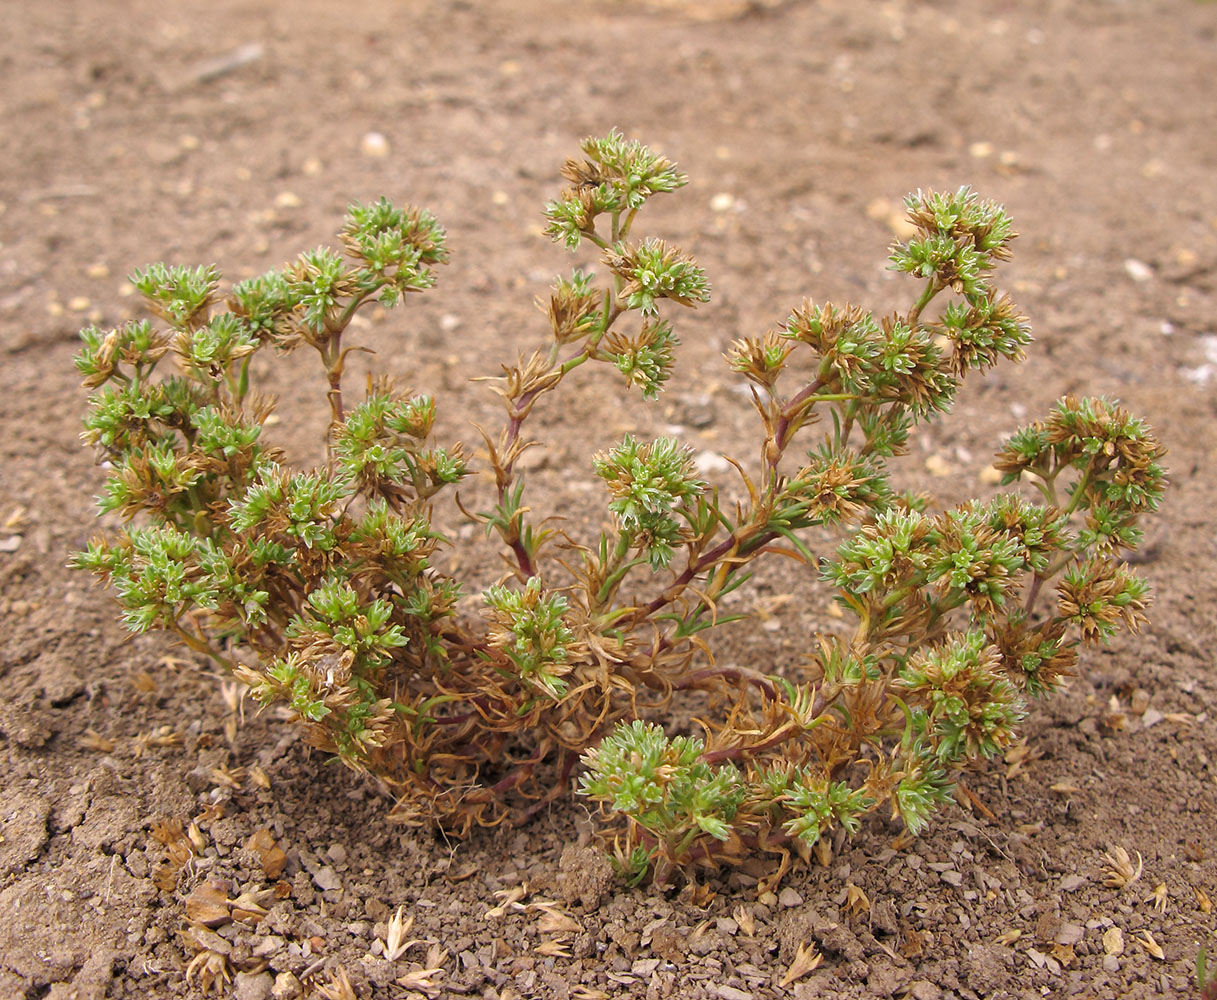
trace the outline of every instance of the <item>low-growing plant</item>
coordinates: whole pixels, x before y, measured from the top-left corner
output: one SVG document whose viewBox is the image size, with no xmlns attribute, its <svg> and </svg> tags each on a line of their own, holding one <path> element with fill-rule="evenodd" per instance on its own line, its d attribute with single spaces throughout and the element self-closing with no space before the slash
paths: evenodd
<svg viewBox="0 0 1217 1000">
<path fill-rule="evenodd" d="M 581 541 L 535 514 L 520 467 L 530 414 L 575 368 L 598 363 L 648 400 L 662 391 L 677 362 L 671 308 L 708 302 L 710 285 L 696 261 L 665 241 L 634 232 L 645 202 L 687 182 L 670 161 L 616 133 L 582 143 L 583 157 L 561 168 L 570 186 L 544 208 L 550 237 L 574 251 L 593 244 L 603 269 L 558 278 L 544 303 L 548 339 L 494 382 L 505 409 L 502 429 L 482 432 L 494 496 L 472 517 L 503 544 L 509 572 L 481 595 L 480 617 L 460 613 L 461 583 L 438 567 L 433 510 L 471 471 L 462 446 L 434 443 L 435 401 L 379 379 L 353 404 L 342 381 L 353 317 L 373 302 L 388 306 L 431 286 L 448 256 L 443 228 L 426 210 L 353 204 L 335 249 L 319 248 L 221 295 L 218 270 L 154 264 L 131 278 L 157 320 L 83 331 L 77 364 L 91 395 L 83 436 L 110 468 L 99 507 L 129 523 L 75 558 L 114 587 L 130 630 L 164 629 L 244 683 L 260 703 L 287 705 L 309 743 L 389 784 L 396 817 L 465 833 L 474 825 L 522 821 L 573 785 L 608 813 L 621 868 L 635 880 L 772 851 L 777 871 L 883 808 L 915 836 L 952 792 L 960 771 L 1009 747 L 1030 697 L 1049 695 L 1078 665 L 1078 649 L 1142 622 L 1149 588 L 1119 557 L 1140 542 L 1139 518 L 1157 506 L 1165 484 L 1160 448 L 1145 424 L 1106 398 L 1063 398 L 1046 418 L 1014 433 L 994 462 L 1004 481 L 1034 486 L 940 511 L 890 485 L 888 462 L 906 452 L 913 428 L 948 411 L 965 376 L 1023 356 L 1029 323 L 992 279 L 1016 234 L 1004 209 L 969 192 L 914 194 L 906 202 L 915 235 L 891 248 L 891 267 L 917 280 L 908 310 L 880 317 L 858 306 L 803 301 L 776 330 L 733 343 L 725 362 L 749 387 L 759 421 L 757 454 L 735 459 L 737 502 L 701 478 L 691 450 L 675 438 L 625 439 L 588 458 L 605 488 L 612 525 Z M 784 668 L 716 663 L 711 642 L 732 620 L 723 599 L 748 583 L 754 560 L 788 555 L 834 589 L 853 630 L 807 635 L 805 661 Z M 266 433 L 274 401 L 253 389 L 255 356 L 314 350 L 326 376 L 329 425 L 318 467 L 292 470 Z M 657 724 L 696 693 L 702 736 L 670 735 Z M 817 555 L 809 545 L 827 527 L 843 538 L 834 552 Z"/>
</svg>

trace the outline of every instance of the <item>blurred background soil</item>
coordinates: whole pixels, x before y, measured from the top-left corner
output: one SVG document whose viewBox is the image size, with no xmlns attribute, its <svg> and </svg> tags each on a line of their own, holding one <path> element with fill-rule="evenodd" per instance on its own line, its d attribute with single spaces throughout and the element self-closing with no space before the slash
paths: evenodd
<svg viewBox="0 0 1217 1000">
<path fill-rule="evenodd" d="M 1210 897 L 1217 895 L 1217 677 L 1213 669 L 1217 478 L 1217 5 L 1170 0 L 915 2 L 688 0 L 294 3 L 47 0 L 6 4 L 0 43 L 0 799 L 0 997 L 196 996 L 203 988 L 248 1000 L 302 996 L 371 996 L 767 998 L 1190 997 L 1200 950 L 1217 951 Z M 1173 488 L 1139 566 L 1158 594 L 1145 634 L 1091 654 L 1067 693 L 1031 709 L 1026 746 L 966 782 L 973 798 L 944 810 L 928 834 L 901 852 L 880 817 L 822 865 L 794 871 L 773 894 L 757 893 L 767 862 L 705 876 L 694 891 L 625 890 L 607 874 L 582 803 L 557 806 L 523 830 L 482 832 L 463 844 L 390 825 L 375 785 L 311 755 L 273 712 L 255 716 L 198 663 L 160 636 L 127 637 L 107 596 L 64 565 L 96 528 L 91 503 L 102 476 L 77 438 L 84 397 L 72 364 L 78 328 L 137 315 L 123 275 L 147 262 L 216 263 L 236 281 L 334 238 L 347 202 L 381 196 L 430 207 L 449 229 L 453 257 L 436 290 L 362 324 L 379 366 L 440 400 L 444 435 L 477 442 L 472 423 L 495 424 L 498 402 L 472 375 L 489 374 L 546 334 L 531 302 L 573 261 L 541 236 L 540 205 L 558 191 L 557 169 L 581 137 L 617 126 L 680 163 L 692 183 L 648 209 L 646 229 L 694 252 L 714 283 L 714 302 L 680 319 L 680 368 L 666 396 L 647 408 L 609 382 L 587 377 L 537 412 L 535 432 L 549 450 L 529 468 L 534 506 L 578 530 L 603 516 L 588 457 L 624 432 L 679 434 L 707 458 L 755 455 L 755 417 L 719 357 L 732 338 L 776 325 L 802 297 L 855 301 L 881 311 L 909 302 L 908 282 L 883 269 L 906 191 L 967 184 L 1007 205 L 1022 235 L 1003 281 L 1035 326 L 1029 361 L 968 385 L 955 414 L 918 435 L 901 481 L 951 503 L 993 490 L 984 470 L 1003 437 L 1068 391 L 1114 394 L 1149 420 L 1169 448 Z M 813 631 L 834 623 L 809 569 L 764 575 L 746 608 L 759 614 L 726 636 L 719 659 L 794 672 Z M 276 434 L 298 461 L 315 461 L 324 401 L 322 376 L 296 355 L 259 373 L 281 398 Z M 381 944 L 400 905 L 418 942 L 390 962 Z M 1122 847 L 1142 874 L 1130 887 L 1109 887 L 1106 854 Z M 477 583 L 498 572 L 478 555 L 461 568 Z M 824 956 L 815 970 L 797 965 L 801 947 Z M 451 532 L 467 540 L 472 529 L 445 510 Z M 244 896 L 267 914 L 222 902 Z"/>
</svg>

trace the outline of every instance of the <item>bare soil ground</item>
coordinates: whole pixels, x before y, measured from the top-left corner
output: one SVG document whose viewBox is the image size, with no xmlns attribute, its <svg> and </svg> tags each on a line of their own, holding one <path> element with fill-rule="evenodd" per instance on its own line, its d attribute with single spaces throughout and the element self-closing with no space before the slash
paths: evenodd
<svg viewBox="0 0 1217 1000">
<path fill-rule="evenodd" d="M 0 44 L 0 459 L 0 997 L 196 996 L 203 986 L 244 999 L 322 995 L 344 973 L 357 996 L 590 997 L 1194 997 L 1197 952 L 1217 949 L 1207 898 L 1217 896 L 1217 675 L 1213 671 L 1217 477 L 1217 5 L 1173 1 L 747 2 L 743 0 L 289 3 L 46 0 L 6 5 Z M 978 805 L 952 807 L 906 852 L 890 849 L 895 830 L 876 820 L 819 866 L 792 873 L 778 895 L 757 895 L 755 868 L 711 877 L 697 891 L 623 890 L 591 851 L 585 807 L 563 804 L 522 830 L 486 832 L 460 844 L 390 825 L 377 787 L 310 754 L 277 717 L 242 715 L 214 677 L 160 636 L 132 640 L 117 626 L 110 599 L 64 565 L 95 528 L 91 499 L 102 477 L 77 439 L 83 398 L 71 360 L 82 323 L 116 324 L 134 313 L 121 277 L 149 260 L 219 264 L 236 280 L 332 238 L 347 201 L 384 195 L 431 207 L 448 227 L 455 256 L 438 289 L 363 328 L 384 367 L 440 398 L 448 429 L 473 442 L 471 423 L 495 420 L 496 399 L 467 376 L 490 372 L 543 333 L 531 301 L 570 260 L 540 237 L 539 205 L 559 188 L 555 171 L 579 138 L 617 125 L 678 161 L 693 183 L 654 211 L 650 227 L 695 253 L 714 279 L 714 303 L 683 319 L 682 373 L 662 402 L 645 409 L 591 378 L 537 416 L 549 456 L 531 469 L 535 499 L 574 523 L 596 516 L 587 455 L 624 431 L 673 427 L 700 450 L 752 455 L 754 422 L 718 358 L 733 337 L 774 325 L 805 295 L 895 306 L 908 290 L 882 268 L 893 208 L 909 189 L 968 184 L 1008 205 L 1023 235 L 1005 281 L 1036 326 L 1030 359 L 969 387 L 955 413 L 916 440 L 907 481 L 951 504 L 974 492 L 1001 437 L 1069 390 L 1115 394 L 1149 419 L 1169 447 L 1173 487 L 1141 569 L 1157 589 L 1152 623 L 1142 636 L 1089 656 L 1066 694 L 1032 708 L 1024 750 L 968 781 Z M 832 623 L 821 599 L 782 599 L 801 583 L 790 569 L 765 578 L 753 602 L 767 617 L 736 628 L 720 656 L 770 669 L 795 669 L 811 630 Z M 288 447 L 310 462 L 324 396 L 320 376 L 294 359 L 270 378 Z M 269 889 L 262 921 L 196 929 L 210 881 L 231 897 Z M 174 821 L 197 828 L 196 856 L 174 877 L 163 874 Z M 377 942 L 400 905 L 420 942 L 391 963 Z M 1120 846 L 1144 869 L 1131 888 L 1106 887 L 1103 853 Z M 781 985 L 802 944 L 824 954 L 818 970 Z M 204 945 L 213 965 L 186 971 Z"/>
</svg>

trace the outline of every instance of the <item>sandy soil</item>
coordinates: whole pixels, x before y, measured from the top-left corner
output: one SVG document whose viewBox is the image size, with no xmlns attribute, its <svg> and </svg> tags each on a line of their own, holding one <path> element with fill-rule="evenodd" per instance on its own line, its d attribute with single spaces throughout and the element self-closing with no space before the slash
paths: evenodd
<svg viewBox="0 0 1217 1000">
<path fill-rule="evenodd" d="M 196 996 L 204 984 L 240 999 L 340 995 L 334 977 L 348 977 L 355 996 L 590 997 L 1194 997 L 1197 952 L 1217 952 L 1208 897 L 1217 896 L 1217 676 L 1213 673 L 1217 372 L 1217 5 L 1181 1 L 767 2 L 720 0 L 322 3 L 48 1 L 8 5 L 0 41 L 0 455 L 0 997 Z M 588 378 L 537 417 L 549 456 L 531 469 L 537 497 L 575 522 L 595 516 L 586 454 L 629 427 L 643 434 L 672 426 L 701 450 L 750 453 L 753 424 L 718 355 L 733 337 L 773 325 L 804 295 L 894 306 L 908 290 L 882 268 L 893 208 L 909 189 L 969 184 L 1008 205 L 1023 235 L 1006 280 L 1037 331 L 1029 361 L 970 386 L 955 413 L 916 441 L 906 481 L 953 503 L 974 492 L 1001 437 L 1068 390 L 1115 394 L 1150 420 L 1170 449 L 1173 488 L 1141 567 L 1159 596 L 1146 634 L 1091 656 L 1066 694 L 1032 709 L 1024 751 L 968 781 L 980 807 L 950 807 L 907 852 L 891 849 L 894 830 L 876 820 L 822 866 L 792 873 L 777 896 L 757 894 L 757 869 L 721 874 L 695 892 L 623 891 L 591 850 L 584 806 L 560 805 L 525 829 L 452 843 L 389 825 L 379 790 L 309 754 L 279 718 L 242 716 L 217 680 L 162 637 L 127 638 L 106 595 L 63 567 L 95 528 L 90 499 L 102 477 L 77 439 L 83 396 L 71 360 L 82 323 L 116 324 L 134 313 L 121 276 L 151 260 L 217 264 L 242 278 L 332 237 L 347 201 L 383 195 L 429 206 L 448 227 L 455 259 L 435 291 L 364 328 L 387 370 L 439 395 L 448 430 L 473 440 L 470 422 L 494 419 L 496 399 L 467 376 L 490 371 L 543 333 L 531 301 L 570 260 L 540 236 L 540 204 L 558 189 L 557 168 L 580 137 L 617 125 L 678 161 L 693 183 L 655 208 L 650 226 L 695 253 L 714 281 L 714 302 L 682 322 L 681 377 L 655 407 L 624 405 L 616 388 Z M 769 618 L 736 629 L 721 656 L 786 669 L 828 613 L 820 600 L 780 600 L 798 581 L 779 573 L 763 579 L 754 602 Z M 267 376 L 280 395 L 286 446 L 307 462 L 323 396 L 320 377 L 294 360 Z M 261 893 L 266 918 L 197 929 L 211 894 Z M 419 943 L 391 963 L 377 943 L 400 905 Z M 1131 888 L 1106 887 L 1103 854 L 1119 845 L 1144 867 Z M 819 969 L 782 986 L 802 944 L 824 954 Z M 215 954 L 211 970 L 187 967 L 203 945 Z M 179 871 L 167 861 L 174 850 L 195 854 Z"/>
</svg>

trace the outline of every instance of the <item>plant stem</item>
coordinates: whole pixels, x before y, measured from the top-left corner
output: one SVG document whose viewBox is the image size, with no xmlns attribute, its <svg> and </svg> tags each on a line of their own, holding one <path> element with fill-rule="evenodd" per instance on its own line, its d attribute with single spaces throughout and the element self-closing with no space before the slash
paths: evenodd
<svg viewBox="0 0 1217 1000">
<path fill-rule="evenodd" d="M 921 295 L 906 317 L 906 322 L 910 327 L 915 328 L 924 309 L 941 290 L 943 286 L 939 282 L 937 275 L 931 277 Z"/>
</svg>

